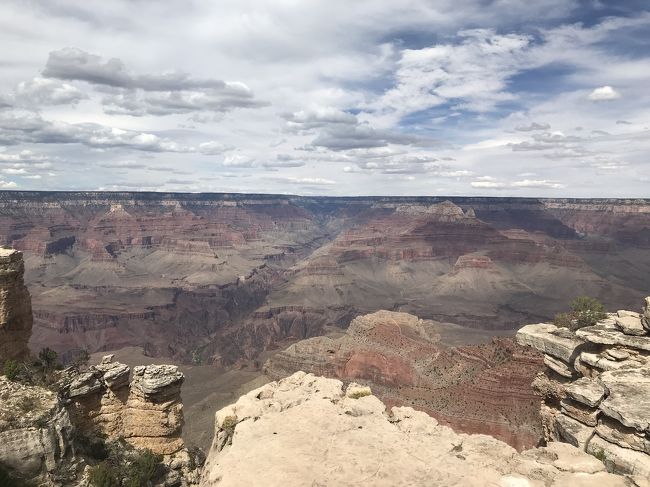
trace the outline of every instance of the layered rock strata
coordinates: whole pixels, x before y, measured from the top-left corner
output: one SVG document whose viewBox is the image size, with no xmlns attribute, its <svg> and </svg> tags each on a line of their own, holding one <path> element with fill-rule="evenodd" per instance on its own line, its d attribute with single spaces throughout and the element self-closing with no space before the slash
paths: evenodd
<svg viewBox="0 0 650 487">
<path fill-rule="evenodd" d="M 532 347 L 543 353 L 547 370 L 535 379 L 534 386 L 544 399 L 541 410 L 545 436 L 548 441 L 563 441 L 602 458 L 610 471 L 650 476 L 650 332 L 646 326 L 650 300 L 646 298 L 642 313 L 621 310 L 592 326 L 581 328 L 574 332 L 548 323 L 524 326 L 517 333 L 517 342 Z"/>
<path fill-rule="evenodd" d="M 60 465 L 72 455 L 73 427 L 67 412 L 55 393 L 42 387 L 25 385 L 10 381 L 0 375 L 0 466 L 7 469 L 18 477 L 29 478 L 55 472 Z"/>
<path fill-rule="evenodd" d="M 384 486 L 407 485 L 416 487 L 437 485 L 466 487 L 491 485 L 503 487 L 520 486 L 646 486 L 643 478 L 624 477 L 607 473 L 599 460 L 570 445 L 558 443 L 518 454 L 512 447 L 489 436 L 457 434 L 426 414 L 407 407 L 394 407 L 387 411 L 385 405 L 366 388 L 352 383 L 346 389 L 340 381 L 298 372 L 286 379 L 268 384 L 243 396 L 236 403 L 216 412 L 215 437 L 202 475 L 201 486 L 206 487 L 253 486 L 279 487 L 306 486 Z"/>
<path fill-rule="evenodd" d="M 488 344 L 451 347 L 440 344 L 435 323 L 410 314 L 382 310 L 371 314 L 359 316 L 352 321 L 345 334 L 341 338 L 317 337 L 303 340 L 274 355 L 264 366 L 265 373 L 274 379 L 285 377 L 299 370 L 346 381 L 357 381 L 371 386 L 379 398 L 390 405 L 410 406 L 428 413 L 458 431 L 493 435 L 519 449 L 529 448 L 538 444 L 542 434 L 539 418 L 539 399 L 529 385 L 543 365 L 538 355 L 508 339 L 494 339 Z"/>
<path fill-rule="evenodd" d="M 0 364 L 9 359 L 24 359 L 28 354 L 27 346 L 31 333 L 33 319 L 29 292 L 23 281 L 24 267 L 22 253 L 13 249 L 0 248 Z"/>
<path fill-rule="evenodd" d="M 133 371 L 133 379 L 129 382 L 130 366 L 112 361 L 110 356 L 106 356 L 100 365 L 90 366 L 89 370 L 72 377 L 64 386 L 63 395 L 67 400 L 67 408 L 71 415 L 73 422 L 84 432 L 112 439 L 122 438 L 138 449 L 149 449 L 157 454 L 170 455 L 177 453 L 184 448 L 181 432 L 183 421 L 183 415 L 180 391 L 184 377 L 176 366 L 168 365 L 136 366 Z"/>
</svg>

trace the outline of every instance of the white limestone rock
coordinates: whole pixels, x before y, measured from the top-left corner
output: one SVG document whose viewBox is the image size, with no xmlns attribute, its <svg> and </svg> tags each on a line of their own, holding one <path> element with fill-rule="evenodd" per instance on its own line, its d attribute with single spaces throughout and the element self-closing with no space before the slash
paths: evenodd
<svg viewBox="0 0 650 487">
<path fill-rule="evenodd" d="M 585 342 L 582 338 L 578 337 L 568 329 L 563 328 L 559 328 L 552 324 L 548 323 L 527 325 L 518 330 L 516 337 L 516 341 L 521 345 L 530 346 L 545 354 L 561 360 L 568 364 L 573 363 L 583 346 Z"/>
<path fill-rule="evenodd" d="M 650 431 L 650 368 L 623 369 L 601 373 L 600 379 L 609 392 L 606 399 L 602 401 L 599 407 L 604 414 L 618 421 L 624 425 L 642 431 Z"/>
<path fill-rule="evenodd" d="M 590 407 L 596 407 L 602 400 L 606 392 L 604 387 L 600 381 L 588 378 L 580 378 L 573 382 L 565 388 L 567 394 L 574 400 Z"/>
<path fill-rule="evenodd" d="M 325 486 L 357 486 L 392 487 L 396 485 L 468 487 L 491 485 L 507 487 L 564 485 L 623 486 L 622 478 L 605 472 L 601 463 L 570 445 L 556 445 L 520 454 L 508 445 L 488 436 L 457 434 L 426 414 L 406 407 L 394 408 L 387 414 L 382 403 L 373 395 L 348 395 L 341 382 L 299 372 L 286 379 L 268 384 L 243 396 L 236 403 L 217 412 L 215 417 L 216 433 L 202 476 L 201 485 L 205 487 L 257 486 L 272 487 Z"/>
<path fill-rule="evenodd" d="M 641 322 L 641 318 L 637 315 L 638 316 L 624 316 L 616 318 L 616 325 L 625 335 L 639 336 L 643 336 L 647 335 L 647 330 L 643 326 Z"/>
</svg>

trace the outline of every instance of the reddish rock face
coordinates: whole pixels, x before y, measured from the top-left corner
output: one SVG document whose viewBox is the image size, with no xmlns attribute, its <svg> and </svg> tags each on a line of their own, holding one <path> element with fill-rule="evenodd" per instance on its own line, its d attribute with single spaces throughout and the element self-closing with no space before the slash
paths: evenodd
<svg viewBox="0 0 650 487">
<path fill-rule="evenodd" d="M 407 405 L 424 411 L 461 432 L 489 434 L 505 441 L 519 449 L 529 448 L 537 444 L 542 436 L 539 415 L 540 400 L 533 392 L 531 384 L 535 376 L 544 367 L 539 355 L 515 344 L 511 339 L 495 339 L 488 344 L 457 347 L 449 347 L 439 343 L 436 324 L 405 313 L 381 311 L 355 318 L 342 338 L 319 337 L 301 341 L 274 355 L 265 365 L 265 372 L 275 380 L 300 370 L 343 380 L 366 383 L 387 405 Z"/>
<path fill-rule="evenodd" d="M 522 323 L 550 318 L 578 294 L 595 295 L 613 308 L 630 308 L 650 287 L 650 270 L 650 254 L 635 252 L 646 245 L 645 233 L 650 226 L 650 205 L 644 201 L 592 201 L 479 198 L 454 198 L 452 202 L 436 198 L 310 198 L 256 195 L 133 193 L 40 193 L 0 192 L 0 242 L 25 250 L 26 280 L 32 294 L 36 320 L 31 345 L 35 350 L 49 344 L 63 354 L 72 349 L 104 350 L 130 345 L 144 346 L 149 353 L 188 361 L 192 358 L 228 365 L 256 358 L 263 350 L 280 348 L 288 342 L 321 334 L 332 325 L 345 328 L 353 316 L 383 308 L 413 312 L 423 317 L 485 329 L 514 329 Z"/>
</svg>

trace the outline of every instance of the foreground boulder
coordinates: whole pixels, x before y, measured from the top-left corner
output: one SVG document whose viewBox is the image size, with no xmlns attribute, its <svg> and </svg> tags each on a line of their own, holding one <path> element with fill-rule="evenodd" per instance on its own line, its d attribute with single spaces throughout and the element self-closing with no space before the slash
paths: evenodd
<svg viewBox="0 0 650 487">
<path fill-rule="evenodd" d="M 366 388 L 352 384 L 346 388 L 340 381 L 298 372 L 285 379 L 268 384 L 243 396 L 236 403 L 216 412 L 215 437 L 202 475 L 201 486 L 208 487 L 250 486 L 396 486 L 531 486 L 635 486 L 633 479 L 607 473 L 599 460 L 569 445 L 558 443 L 519 454 L 510 446 L 489 436 L 457 434 L 426 414 L 407 407 L 393 407 L 388 414 L 383 403 Z"/>
<path fill-rule="evenodd" d="M 27 478 L 37 477 L 55 472 L 72 454 L 72 446 L 73 428 L 67 412 L 54 392 L 38 386 L 29 386 L 10 381 L 0 375 L 0 467 L 7 469 L 18 477 Z"/>
<path fill-rule="evenodd" d="M 22 252 L 12 249 L 0 248 L 0 366 L 8 359 L 21 360 L 28 356 L 27 344 L 30 338 L 33 320 L 30 296 L 23 279 L 24 267 Z"/>
<path fill-rule="evenodd" d="M 545 399 L 541 411 L 546 441 L 564 441 L 602 458 L 609 471 L 650 477 L 650 332 L 645 325 L 650 299 L 646 297 L 642 313 L 620 310 L 592 326 L 585 327 L 573 332 L 548 323 L 524 326 L 517 334 L 517 342 L 532 347 L 543 353 L 547 370 L 535 380 L 534 386 Z"/>
</svg>

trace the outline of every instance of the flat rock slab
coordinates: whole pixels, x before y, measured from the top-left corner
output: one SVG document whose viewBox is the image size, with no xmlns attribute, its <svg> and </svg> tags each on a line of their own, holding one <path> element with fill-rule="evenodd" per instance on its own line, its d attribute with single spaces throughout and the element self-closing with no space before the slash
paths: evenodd
<svg viewBox="0 0 650 487">
<path fill-rule="evenodd" d="M 570 399 L 565 399 L 561 401 L 561 409 L 562 413 L 588 426 L 595 427 L 598 423 L 598 418 L 599 410 L 595 408 L 590 408 Z"/>
<path fill-rule="evenodd" d="M 600 375 L 600 379 L 609 392 L 607 398 L 598 406 L 604 414 L 618 421 L 627 427 L 634 428 L 640 431 L 650 431 L 650 368 L 645 368 L 625 369 L 605 372 Z"/>
<path fill-rule="evenodd" d="M 646 351 L 650 351 L 650 337 L 646 336 L 631 336 L 612 329 L 599 325 L 587 327 L 577 330 L 576 334 L 579 338 L 595 344 L 610 345 L 617 345 Z"/>
<path fill-rule="evenodd" d="M 562 361 L 548 355 L 544 355 L 544 364 L 551 369 L 560 375 L 567 378 L 573 378 L 576 372 L 568 365 Z"/>
<path fill-rule="evenodd" d="M 647 331 L 642 325 L 640 317 L 636 316 L 624 316 L 616 318 L 616 324 L 619 329 L 626 335 L 638 336 L 643 336 L 647 335 Z"/>
<path fill-rule="evenodd" d="M 586 341 L 582 338 L 578 337 L 566 328 L 559 328 L 552 324 L 548 323 L 542 323 L 540 324 L 527 325 L 518 330 L 516 336 L 516 340 L 520 345 L 529 346 L 536 349 L 541 352 L 568 363 L 573 363 L 581 347 Z"/>
<path fill-rule="evenodd" d="M 570 398 L 587 406 L 592 407 L 596 407 L 600 403 L 604 396 L 606 391 L 602 383 L 597 380 L 588 378 L 581 378 L 566 387 L 566 391 Z"/>
<path fill-rule="evenodd" d="M 630 353 L 624 349 L 616 348 L 613 348 L 605 350 L 605 355 L 613 360 L 618 360 L 616 361 L 624 360 L 630 357 Z"/>
</svg>

